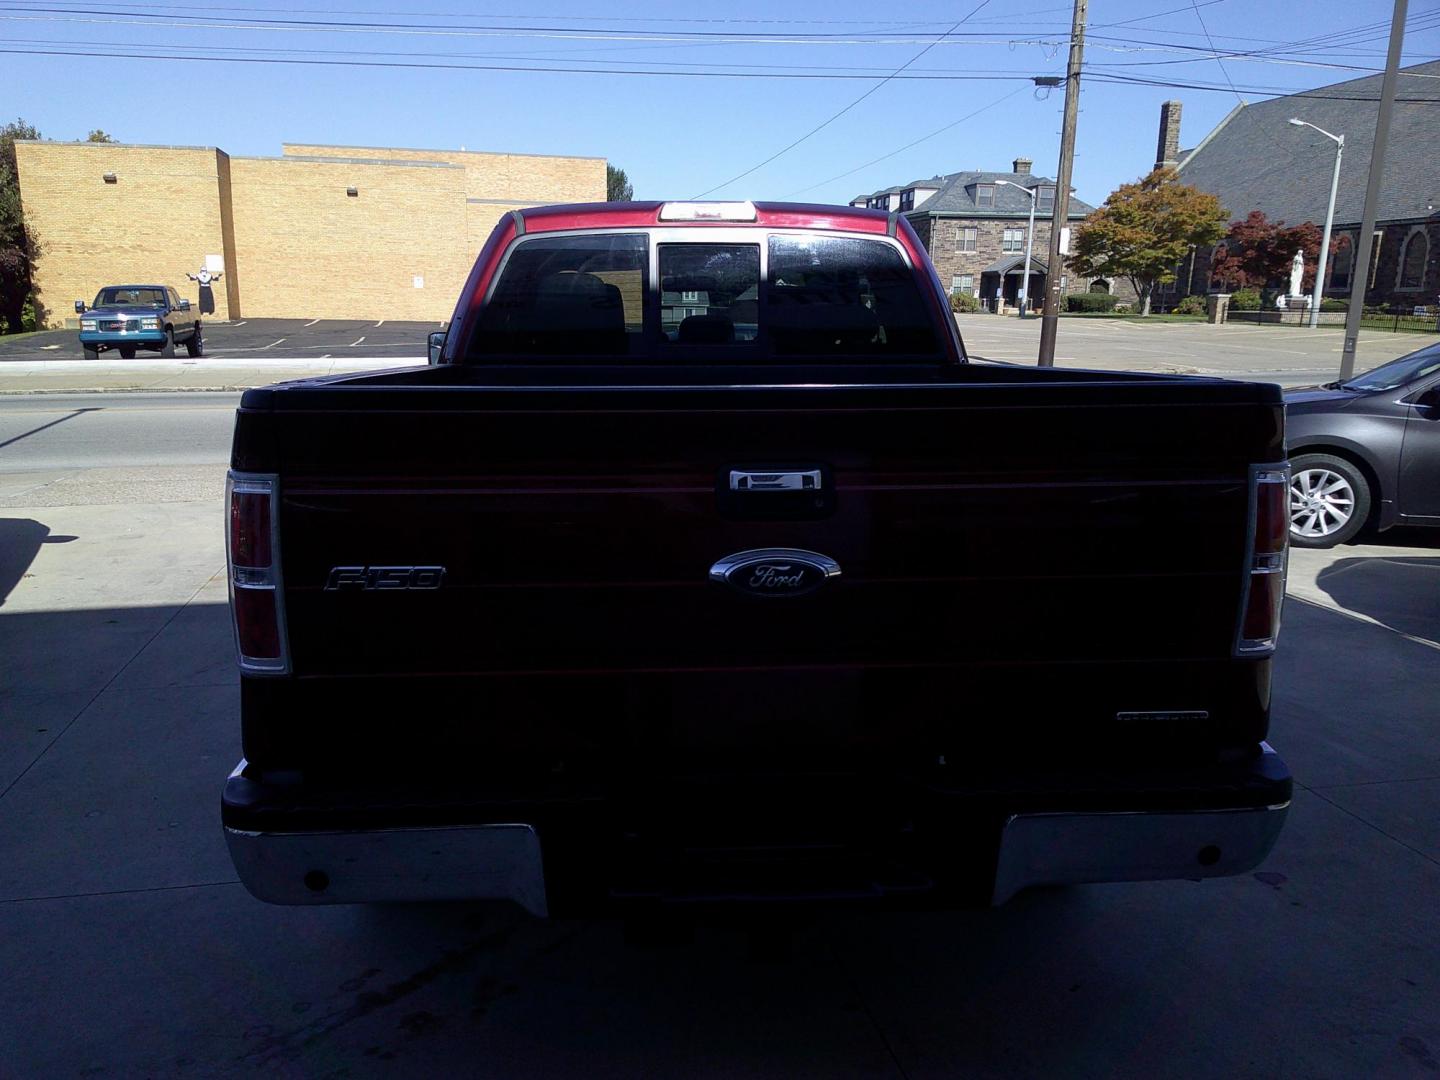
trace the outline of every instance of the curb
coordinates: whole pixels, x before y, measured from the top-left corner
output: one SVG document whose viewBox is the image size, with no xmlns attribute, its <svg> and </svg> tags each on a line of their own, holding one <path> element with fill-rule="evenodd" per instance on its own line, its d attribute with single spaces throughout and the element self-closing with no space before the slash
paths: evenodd
<svg viewBox="0 0 1440 1080">
<path fill-rule="evenodd" d="M 108 387 L 76 387 L 54 388 L 12 389 L 0 388 L 0 397 L 13 396 L 46 395 L 87 395 L 111 393 L 200 393 L 241 392 L 250 389 L 274 384 L 268 382 L 242 385 L 176 387 L 172 386 L 152 387 L 130 386 Z"/>
</svg>

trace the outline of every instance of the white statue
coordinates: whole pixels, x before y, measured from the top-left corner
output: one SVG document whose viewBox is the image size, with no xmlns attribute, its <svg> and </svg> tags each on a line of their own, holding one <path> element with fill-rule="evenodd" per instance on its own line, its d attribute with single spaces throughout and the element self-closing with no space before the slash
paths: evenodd
<svg viewBox="0 0 1440 1080">
<path fill-rule="evenodd" d="M 1302 296 L 1302 284 L 1304 272 L 1304 259 L 1302 251 L 1297 250 L 1292 260 L 1289 289 L 1288 294 L 1295 297 Z"/>
</svg>

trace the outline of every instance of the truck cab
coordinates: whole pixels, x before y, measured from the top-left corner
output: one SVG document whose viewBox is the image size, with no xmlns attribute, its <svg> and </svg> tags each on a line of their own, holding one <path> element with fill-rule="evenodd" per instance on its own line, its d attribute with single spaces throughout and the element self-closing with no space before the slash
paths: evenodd
<svg viewBox="0 0 1440 1080">
<path fill-rule="evenodd" d="M 204 349 L 201 320 L 191 314 L 191 301 L 180 297 L 173 287 L 151 284 L 147 285 L 115 285 L 101 288 L 89 306 L 82 300 L 75 300 L 75 310 L 80 317 L 80 342 L 86 359 L 97 359 L 102 351 L 117 350 L 123 359 L 133 359 L 138 350 L 157 351 L 161 357 L 173 357 L 177 346 L 183 344 L 189 357 L 202 357 Z"/>
</svg>

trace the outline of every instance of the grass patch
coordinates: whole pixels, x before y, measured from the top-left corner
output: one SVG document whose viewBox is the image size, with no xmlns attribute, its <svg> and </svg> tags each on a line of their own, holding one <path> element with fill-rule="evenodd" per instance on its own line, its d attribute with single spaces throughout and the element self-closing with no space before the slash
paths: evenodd
<svg viewBox="0 0 1440 1080">
<path fill-rule="evenodd" d="M 43 334 L 55 332 L 52 330 L 38 330 L 36 331 L 29 331 L 10 334 L 0 331 L 0 342 L 8 343 L 30 338 L 36 337 Z"/>
</svg>

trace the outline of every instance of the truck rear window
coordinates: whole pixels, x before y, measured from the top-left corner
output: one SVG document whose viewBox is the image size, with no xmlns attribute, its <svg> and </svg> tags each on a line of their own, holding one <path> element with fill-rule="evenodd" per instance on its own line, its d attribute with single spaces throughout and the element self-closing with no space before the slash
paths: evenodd
<svg viewBox="0 0 1440 1080">
<path fill-rule="evenodd" d="M 913 270 L 894 247 L 878 240 L 808 234 L 757 234 L 754 242 L 657 242 L 655 256 L 658 281 L 650 283 L 649 236 L 637 233 L 539 237 L 522 241 L 509 254 L 467 349 L 468 360 L 484 362 L 503 357 L 610 360 L 624 362 L 755 362 L 767 359 L 942 359 L 942 342 Z"/>
</svg>

